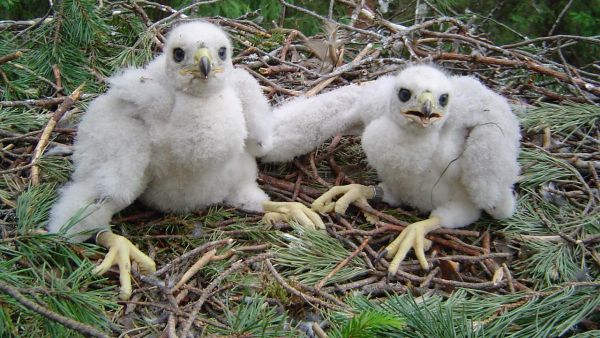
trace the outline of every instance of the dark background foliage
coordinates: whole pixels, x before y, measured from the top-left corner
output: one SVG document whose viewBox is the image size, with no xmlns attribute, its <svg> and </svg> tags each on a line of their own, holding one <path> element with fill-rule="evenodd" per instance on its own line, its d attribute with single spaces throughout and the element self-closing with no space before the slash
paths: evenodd
<svg viewBox="0 0 600 338">
<path fill-rule="evenodd" d="M 437 0 L 431 2 L 445 15 L 454 16 L 473 21 L 480 26 L 497 45 L 508 44 L 521 36 L 532 38 L 543 36 L 564 34 L 569 35 L 592 36 L 600 34 L 600 0 L 583 1 L 579 0 L 573 1 L 557 23 L 557 19 L 570 0 L 525 1 L 517 0 L 498 1 L 494 0 L 475 1 L 461 0 Z M 319 20 L 290 9 L 283 15 L 281 4 L 276 0 L 224 0 L 214 4 L 200 7 L 197 14 L 204 16 L 222 16 L 230 18 L 237 18 L 255 13 L 255 21 L 264 26 L 269 27 L 274 23 L 287 27 L 298 29 L 308 36 L 320 32 L 321 24 Z M 23 20 L 41 17 L 49 11 L 49 2 L 45 0 L 19 1 L 12 0 L 0 0 L 0 19 Z M 582 66 L 596 61 L 600 49 L 597 45 L 584 47 L 577 45 L 565 48 L 565 56 L 570 63 L 577 66 Z M 414 17 L 416 1 L 390 1 L 390 7 L 386 17 L 396 22 L 411 21 Z M 319 13 L 328 13 L 329 1 L 294 0 L 290 2 Z M 334 7 L 334 16 L 342 21 L 350 15 L 346 6 L 338 5 Z M 193 2 L 189 0 L 180 0 L 168 1 L 162 0 L 157 2 L 177 8 Z M 153 21 L 161 18 L 166 14 L 157 10 L 147 12 Z"/>
</svg>

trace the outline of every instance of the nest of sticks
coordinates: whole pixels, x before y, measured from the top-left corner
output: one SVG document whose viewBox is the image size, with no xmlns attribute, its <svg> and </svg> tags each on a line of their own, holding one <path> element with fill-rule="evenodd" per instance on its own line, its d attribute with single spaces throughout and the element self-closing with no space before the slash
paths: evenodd
<svg viewBox="0 0 600 338">
<path fill-rule="evenodd" d="M 516 189 L 520 196 L 518 215 L 504 222 L 485 218 L 464 229 L 439 229 L 427 236 L 434 244 L 427 256 L 432 269 L 423 272 L 416 260 L 406 259 L 396 276 L 387 276 L 388 262 L 378 254 L 406 225 L 422 217 L 414 211 L 382 204 L 352 207 L 346 216 L 325 215 L 327 233 L 319 233 L 283 223 L 270 227 L 260 222 L 261 217 L 218 205 L 189 215 L 162 214 L 135 204 L 114 217 L 115 231 L 123 233 L 157 262 L 159 271 L 148 277 L 134 273 L 134 296 L 117 307 L 107 306 L 105 315 L 112 321 L 104 332 L 72 318 L 53 317 L 59 310 L 35 301 L 39 290 L 2 283 L 3 290 L 27 309 L 86 335 L 156 336 L 185 337 L 192 335 L 249 337 L 271 332 L 276 336 L 302 331 L 310 335 L 335 335 L 362 311 L 354 297 L 364 297 L 371 302 L 385 302 L 391 295 L 440 300 L 440 304 L 464 292 L 502 299 L 495 308 L 482 311 L 470 324 L 494 327 L 501 317 L 563 293 L 597 290 L 600 259 L 597 250 L 600 242 L 598 208 L 600 204 L 599 106 L 600 82 L 596 65 L 578 68 L 567 63 L 560 48 L 575 43 L 599 44 L 599 39 L 560 35 L 526 40 L 499 47 L 475 27 L 453 17 L 416 18 L 414 25 L 404 26 L 386 20 L 378 12 L 344 1 L 352 11 L 352 23 L 344 24 L 284 1 L 284 6 L 324 20 L 324 33 L 308 38 L 297 30 L 278 28 L 268 30 L 245 19 L 207 18 L 227 30 L 237 45 L 234 63 L 256 76 L 274 106 L 292 96 L 316 94 L 353 83 L 370 81 L 401 68 L 409 62 L 432 62 L 454 73 L 474 76 L 510 100 L 523 125 L 522 178 Z M 36 232 L 37 223 L 25 231 L 19 228 L 19 209 L 23 192 L 58 180 L 48 172 L 68 170 L 69 149 L 77 129 L 61 125 L 67 115 L 80 112 L 79 103 L 88 101 L 99 93 L 86 93 L 82 87 L 65 94 L 59 68 L 54 68 L 54 96 L 0 102 L 2 109 L 33 111 L 45 121 L 44 127 L 18 131 L 1 128 L 2 164 L 0 172 L 10 192 L 0 197 L 4 201 L 1 245 L 16 251 L 46 235 Z M 367 165 L 357 136 L 337 135 L 314 151 L 285 165 L 260 164 L 259 184 L 276 201 L 297 201 L 308 205 L 331 186 L 351 183 L 376 184 L 376 172 Z M 183 12 L 164 6 L 169 15 L 161 21 L 150 22 L 143 7 L 134 2 L 126 8 L 147 22 L 147 48 L 159 53 L 166 31 Z M 91 247 L 55 238 L 90 266 L 100 255 Z M 584 332 L 598 328 L 589 318 L 599 315 L 596 306 L 566 329 Z M 23 51 L 0 56 L 0 66 L 15 67 Z M 95 280 L 86 288 L 95 289 L 117 284 L 115 269 L 108 280 Z M 376 224 L 368 224 L 360 211 L 366 211 L 380 218 Z M 22 268 L 34 269 L 30 262 L 21 258 L 14 263 Z M 1 254 L 6 261 L 18 256 L 4 247 Z M 506 325 L 504 332 L 521 332 L 519 328 Z M 584 300 L 599 303 L 597 295 Z M 15 33 L 28 28 L 13 26 Z M 65 150 L 49 154 L 48 149 Z M 105 296 L 117 293 L 109 289 Z"/>
</svg>

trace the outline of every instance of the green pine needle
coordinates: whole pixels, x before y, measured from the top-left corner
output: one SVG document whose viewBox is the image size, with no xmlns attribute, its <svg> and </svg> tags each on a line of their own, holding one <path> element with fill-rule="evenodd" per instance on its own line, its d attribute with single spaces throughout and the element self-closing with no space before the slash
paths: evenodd
<svg viewBox="0 0 600 338">
<path fill-rule="evenodd" d="M 323 231 L 309 230 L 297 225 L 293 227 L 301 234 L 298 237 L 287 234 L 282 234 L 277 245 L 274 249 L 276 256 L 276 265 L 280 267 L 284 268 L 283 275 L 297 280 L 305 284 L 314 285 L 330 273 L 335 267 L 338 264 L 349 256 L 351 251 L 346 249 L 337 239 L 333 238 Z M 363 273 L 365 268 L 365 263 L 357 257 L 352 260 L 329 279 L 325 285 L 346 281 Z"/>
<path fill-rule="evenodd" d="M 572 103 L 567 102 L 560 104 L 545 103 L 541 102 L 539 106 L 533 107 L 526 112 L 522 117 L 521 121 L 524 128 L 529 131 L 539 132 L 548 127 L 555 133 L 571 133 L 576 130 L 583 131 L 598 124 L 600 120 L 600 107 L 595 105 Z"/>
<path fill-rule="evenodd" d="M 393 316 L 379 311 L 369 309 L 354 316 L 339 328 L 335 328 L 329 332 L 330 337 L 349 338 L 362 338 L 389 337 L 390 333 L 401 329 L 404 325 L 404 321 L 398 317 Z"/>
<path fill-rule="evenodd" d="M 25 234 L 32 230 L 41 228 L 43 224 L 42 224 L 48 217 L 49 212 L 55 199 L 55 184 L 44 184 L 34 187 L 30 187 L 18 197 L 16 210 L 17 226 L 18 232 L 21 234 Z"/>
<path fill-rule="evenodd" d="M 297 331 L 287 323 L 287 314 L 279 309 L 275 306 L 268 303 L 264 297 L 257 294 L 251 297 L 243 297 L 242 301 L 237 304 L 232 304 L 228 301 L 225 301 L 224 320 L 229 329 L 214 328 L 215 333 L 232 337 L 294 337 L 298 335 Z"/>
</svg>

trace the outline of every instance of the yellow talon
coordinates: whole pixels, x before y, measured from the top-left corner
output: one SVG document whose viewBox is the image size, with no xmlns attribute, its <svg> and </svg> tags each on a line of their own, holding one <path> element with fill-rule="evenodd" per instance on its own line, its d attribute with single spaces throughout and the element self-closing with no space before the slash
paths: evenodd
<svg viewBox="0 0 600 338">
<path fill-rule="evenodd" d="M 373 187 L 356 184 L 351 184 L 344 186 L 335 186 L 314 201 L 311 207 L 315 211 L 324 213 L 333 211 L 334 209 L 336 213 L 344 214 L 351 203 L 358 202 L 368 204 L 367 199 L 373 198 L 375 193 Z M 333 199 L 339 195 L 344 195 L 337 200 L 333 203 Z"/>
<path fill-rule="evenodd" d="M 294 220 L 304 227 L 311 229 L 316 229 L 318 230 L 325 229 L 325 226 L 319 215 L 299 202 L 279 202 L 265 201 L 263 204 L 263 209 L 265 212 L 263 219 L 264 222 L 271 224 L 281 221 L 289 222 L 287 221 Z"/>
<path fill-rule="evenodd" d="M 125 237 L 113 233 L 109 231 L 98 233 L 96 240 L 97 243 L 107 248 L 108 252 L 101 264 L 94 269 L 92 273 L 102 275 L 112 266 L 116 264 L 119 268 L 120 282 L 120 289 L 119 298 L 123 300 L 129 299 L 132 293 L 131 278 L 130 272 L 131 270 L 131 260 L 137 262 L 141 273 L 146 274 L 152 273 L 156 271 L 156 264 L 152 259 L 143 253 Z"/>
<path fill-rule="evenodd" d="M 404 259 L 411 248 L 414 248 L 418 260 L 421 266 L 424 270 L 428 270 L 428 263 L 424 251 L 431 246 L 431 242 L 424 238 L 430 232 L 436 229 L 440 228 L 440 219 L 437 217 L 431 217 L 431 218 L 411 224 L 406 228 L 402 232 L 395 240 L 386 247 L 385 252 L 388 259 L 393 258 L 389 266 L 388 270 L 391 275 L 395 275 L 398 270 L 400 264 Z"/>
</svg>

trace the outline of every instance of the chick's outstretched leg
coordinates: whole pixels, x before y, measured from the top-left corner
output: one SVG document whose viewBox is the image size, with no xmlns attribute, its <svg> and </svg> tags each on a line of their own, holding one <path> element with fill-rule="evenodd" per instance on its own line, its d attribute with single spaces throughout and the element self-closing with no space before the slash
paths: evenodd
<svg viewBox="0 0 600 338">
<path fill-rule="evenodd" d="M 395 275 L 401 263 L 410 249 L 414 248 L 416 256 L 421 266 L 424 270 L 428 270 L 428 263 L 425 256 L 424 251 L 430 247 L 431 242 L 424 238 L 428 233 L 436 229 L 440 228 L 440 219 L 437 217 L 431 217 L 431 218 L 411 224 L 403 230 L 401 234 L 391 243 L 386 247 L 385 251 L 387 259 L 392 259 L 388 269 L 390 274 Z"/>
<path fill-rule="evenodd" d="M 283 202 L 263 201 L 263 209 L 265 212 L 263 219 L 264 222 L 271 224 L 281 221 L 286 221 L 294 220 L 304 227 L 311 229 L 325 229 L 325 226 L 319 215 L 299 202 Z"/>
<path fill-rule="evenodd" d="M 143 253 L 125 237 L 113 233 L 109 231 L 105 231 L 98 234 L 95 242 L 107 248 L 108 252 L 102 263 L 93 270 L 93 274 L 103 274 L 112 266 L 116 264 L 119 268 L 120 280 L 121 287 L 120 288 L 119 298 L 123 300 L 128 300 L 132 294 L 131 277 L 130 273 L 131 269 L 131 261 L 137 262 L 141 273 L 146 274 L 152 273 L 156 271 L 156 264 L 152 259 Z"/>
<path fill-rule="evenodd" d="M 335 186 L 314 201 L 311 208 L 317 212 L 326 213 L 334 211 L 338 214 L 344 214 L 351 203 L 360 204 L 367 206 L 369 206 L 367 200 L 376 197 L 376 187 L 372 186 L 366 186 L 358 184 L 349 184 L 351 185 L 339 186 Z M 378 220 L 374 215 L 364 212 L 366 218 L 370 223 L 374 223 Z M 333 201 L 334 197 L 342 195 L 337 201 Z"/>
</svg>

